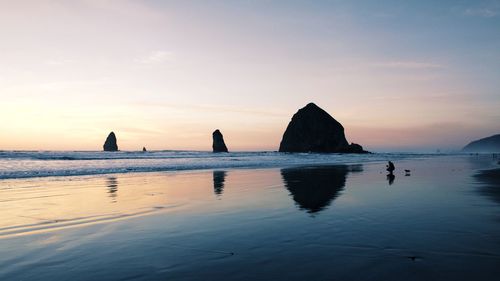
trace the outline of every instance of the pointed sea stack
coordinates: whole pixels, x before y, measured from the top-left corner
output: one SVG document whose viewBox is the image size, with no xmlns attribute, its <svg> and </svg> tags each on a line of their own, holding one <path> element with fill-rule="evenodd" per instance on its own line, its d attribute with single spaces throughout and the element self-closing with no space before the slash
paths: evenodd
<svg viewBox="0 0 500 281">
<path fill-rule="evenodd" d="M 328 153 L 369 153 L 364 151 L 361 145 L 351 143 L 350 146 L 345 137 L 343 126 L 325 111 L 313 103 L 309 103 L 305 107 L 300 109 L 293 117 L 286 130 L 281 141 L 279 151 L 282 152 L 305 152 Z"/>
<path fill-rule="evenodd" d="M 214 131 L 212 135 L 213 139 L 213 143 L 212 148 L 213 148 L 213 152 L 228 152 L 228 150 L 225 144 L 222 133 L 218 130 L 218 129 Z"/>
<path fill-rule="evenodd" d="M 115 135 L 114 132 L 111 132 L 106 139 L 106 140 L 103 146 L 103 150 L 106 151 L 118 151 L 117 140 Z"/>
</svg>

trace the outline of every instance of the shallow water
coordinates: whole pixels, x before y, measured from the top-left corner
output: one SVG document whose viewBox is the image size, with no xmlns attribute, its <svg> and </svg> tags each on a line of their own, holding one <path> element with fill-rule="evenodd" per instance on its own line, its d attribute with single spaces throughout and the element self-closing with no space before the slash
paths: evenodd
<svg viewBox="0 0 500 281">
<path fill-rule="evenodd" d="M 495 160 L 488 156 L 448 156 L 422 159 L 397 160 L 395 179 L 388 179 L 385 174 L 385 163 L 379 162 L 329 166 L 258 169 L 122 174 L 93 176 L 17 179 L 0 181 L 0 280 L 497 280 L 500 270 L 500 207 L 495 184 L 475 175 L 482 169 L 498 167 Z M 411 169 L 410 175 L 406 176 L 402 169 Z"/>
<path fill-rule="evenodd" d="M 391 160 L 400 160 L 410 158 L 423 158 L 436 156 L 436 154 L 413 154 L 405 153 L 349 154 L 294 153 L 262 152 L 245 152 L 217 153 L 198 151 L 160 151 L 140 152 L 126 151 L 112 152 L 90 151 L 0 151 L 0 179 L 25 178 L 56 176 L 92 175 L 101 174 L 147 172 L 162 171 L 182 171 L 212 169 L 250 168 L 263 168 L 293 166 L 329 164 L 341 164 L 364 163 Z"/>
</svg>

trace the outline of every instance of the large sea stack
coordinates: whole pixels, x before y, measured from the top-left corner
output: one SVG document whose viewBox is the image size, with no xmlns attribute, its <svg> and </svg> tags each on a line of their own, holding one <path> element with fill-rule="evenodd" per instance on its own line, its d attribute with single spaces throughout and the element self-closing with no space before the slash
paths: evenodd
<svg viewBox="0 0 500 281">
<path fill-rule="evenodd" d="M 345 137 L 343 126 L 325 111 L 313 103 L 309 103 L 305 107 L 300 109 L 293 117 L 286 130 L 281 141 L 279 151 L 282 152 L 306 152 L 329 153 L 367 153 L 360 145 L 352 143 L 350 146 Z"/>
<path fill-rule="evenodd" d="M 222 133 L 218 130 L 218 129 L 214 131 L 212 135 L 213 139 L 213 143 L 212 148 L 213 148 L 213 152 L 228 152 L 228 150 L 224 141 Z"/>
<path fill-rule="evenodd" d="M 103 146 L 103 150 L 106 151 L 118 151 L 117 140 L 115 135 L 114 132 L 111 132 L 106 139 L 106 140 Z"/>
<path fill-rule="evenodd" d="M 496 134 L 498 135 L 495 135 L 477 140 L 470 143 L 463 148 L 463 151 L 470 152 L 500 152 L 500 134 Z"/>
</svg>

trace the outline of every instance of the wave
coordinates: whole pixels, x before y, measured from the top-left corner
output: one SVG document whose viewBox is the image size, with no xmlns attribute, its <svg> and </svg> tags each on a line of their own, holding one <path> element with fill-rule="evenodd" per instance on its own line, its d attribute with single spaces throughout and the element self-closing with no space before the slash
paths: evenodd
<svg viewBox="0 0 500 281">
<path fill-rule="evenodd" d="M 249 168 L 264 168 L 313 165 L 356 164 L 379 161 L 398 160 L 410 158 L 436 156 L 427 154 L 393 153 L 367 154 L 336 154 L 302 153 L 256 152 L 238 152 L 215 154 L 210 152 L 190 151 L 121 152 L 75 151 L 68 152 L 47 151 L 0 151 L 0 179 L 6 179 L 44 177 L 75 176 L 121 173 L 176 171 L 214 169 Z"/>
</svg>

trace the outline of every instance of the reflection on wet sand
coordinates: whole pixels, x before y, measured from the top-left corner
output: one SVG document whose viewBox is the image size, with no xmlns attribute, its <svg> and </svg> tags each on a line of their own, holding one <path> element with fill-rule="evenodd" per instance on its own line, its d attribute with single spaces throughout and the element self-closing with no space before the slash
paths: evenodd
<svg viewBox="0 0 500 281">
<path fill-rule="evenodd" d="M 36 232 L 54 230 L 59 228 L 105 222 L 162 211 L 166 211 L 180 206 L 192 200 L 199 202 L 206 198 L 211 198 L 212 190 L 212 175 L 207 173 L 189 175 L 159 174 L 137 175 L 121 175 L 89 177 L 41 178 L 35 181 L 19 180 L 11 180 L 3 181 L 0 187 L 0 238 L 13 235 L 23 235 Z"/>
<path fill-rule="evenodd" d="M 500 204 L 500 169 L 495 169 L 491 170 L 484 170 L 475 175 L 475 177 L 483 186 L 480 187 L 479 190 L 480 193 L 487 196 L 494 201 Z"/>
<path fill-rule="evenodd" d="M 281 169 L 281 173 L 285 187 L 289 190 L 291 196 L 301 209 L 305 210 L 310 213 L 316 213 L 321 211 L 328 207 L 334 199 L 338 197 L 345 186 L 347 175 L 350 172 L 358 172 L 362 171 L 362 165 L 348 166 L 343 164 L 338 166 L 308 167 Z"/>
<path fill-rule="evenodd" d="M 115 203 L 117 200 L 118 182 L 116 177 L 108 177 L 106 180 L 106 185 L 108 189 L 108 193 L 110 198 L 111 198 L 111 202 Z"/>
<path fill-rule="evenodd" d="M 224 184 L 227 173 L 226 171 L 213 171 L 213 183 L 214 193 L 219 196 L 222 195 L 224 187 Z"/>
<path fill-rule="evenodd" d="M 388 181 L 389 185 L 392 185 L 393 184 L 395 179 L 395 175 L 393 174 L 389 174 L 386 176 Z"/>
</svg>

